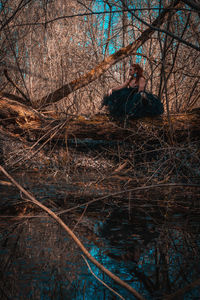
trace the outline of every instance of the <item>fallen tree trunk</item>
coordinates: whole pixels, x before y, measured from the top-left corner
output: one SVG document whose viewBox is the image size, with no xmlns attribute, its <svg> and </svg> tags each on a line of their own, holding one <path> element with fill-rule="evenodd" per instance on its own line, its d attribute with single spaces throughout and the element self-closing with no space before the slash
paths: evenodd
<svg viewBox="0 0 200 300">
<path fill-rule="evenodd" d="M 2 95 L 1 94 L 0 101 L 0 111 L 1 123 L 6 126 L 10 124 L 14 124 L 15 128 L 19 128 L 23 130 L 29 130 L 40 129 L 44 123 L 46 121 L 45 120 L 42 114 L 41 114 L 36 110 L 32 108 L 31 107 L 17 101 L 18 97 L 12 99 L 16 99 L 11 101 L 10 97 L 6 97 Z"/>
<path fill-rule="evenodd" d="M 133 141 L 136 136 L 138 142 L 143 140 L 147 137 L 146 132 L 149 136 L 152 129 L 158 136 L 162 136 L 170 140 L 170 127 L 168 121 L 168 117 L 165 115 L 161 117 L 152 118 L 148 117 L 140 119 L 129 120 L 126 124 L 122 122 L 121 123 L 110 120 L 108 116 L 104 115 L 97 115 L 92 118 L 88 120 L 83 118 L 78 118 L 70 122 L 66 127 L 65 138 L 72 139 L 77 138 L 82 139 L 86 139 L 88 138 L 96 140 L 121 140 L 125 140 L 129 142 Z M 189 135 L 193 139 L 198 138 L 200 130 L 200 111 L 196 111 L 192 112 L 183 114 L 171 115 L 171 121 L 173 128 L 173 135 L 176 141 L 180 141 L 185 139 Z"/>
<path fill-rule="evenodd" d="M 27 103 L 27 101 L 19 96 L 5 92 L 1 92 L 0 95 L 0 99 L 5 98 L 9 100 L 13 100 L 26 105 L 29 105 L 29 103 Z"/>
<path fill-rule="evenodd" d="M 138 140 L 145 140 L 145 133 L 155 129 L 158 134 L 164 135 L 168 139 L 170 129 L 167 116 L 163 115 L 162 117 L 150 118 L 134 119 L 127 122 L 111 121 L 108 115 L 96 115 L 88 119 L 81 116 L 76 116 L 63 119 L 62 120 L 58 117 L 50 115 L 44 115 L 29 107 L 16 101 L 5 98 L 0 98 L 0 115 L 1 119 L 0 124 L 9 131 L 28 138 L 30 137 L 30 133 L 34 133 L 34 141 L 44 135 L 48 138 L 52 135 L 52 139 L 60 140 L 71 139 L 82 139 L 105 140 L 124 140 L 131 141 L 137 133 L 139 128 Z M 189 134 L 191 138 L 195 138 L 199 136 L 200 126 L 200 109 L 196 109 L 188 113 L 176 114 L 170 116 L 174 136 L 176 140 L 184 139 Z M 56 128 L 57 133 L 53 134 L 54 130 Z"/>
</svg>

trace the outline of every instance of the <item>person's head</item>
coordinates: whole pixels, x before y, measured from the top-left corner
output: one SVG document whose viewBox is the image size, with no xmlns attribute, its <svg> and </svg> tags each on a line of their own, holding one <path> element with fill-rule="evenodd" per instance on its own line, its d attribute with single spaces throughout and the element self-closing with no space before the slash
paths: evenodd
<svg viewBox="0 0 200 300">
<path fill-rule="evenodd" d="M 129 73 L 131 77 L 132 76 L 135 74 L 136 74 L 137 78 L 141 78 L 139 77 L 143 76 L 143 71 L 142 67 L 138 64 L 131 64 Z"/>
</svg>

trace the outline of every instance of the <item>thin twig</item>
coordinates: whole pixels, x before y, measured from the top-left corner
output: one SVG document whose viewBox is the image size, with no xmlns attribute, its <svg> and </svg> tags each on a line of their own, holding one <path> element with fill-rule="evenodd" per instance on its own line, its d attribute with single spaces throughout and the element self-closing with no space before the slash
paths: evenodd
<svg viewBox="0 0 200 300">
<path fill-rule="evenodd" d="M 27 102 L 28 100 L 28 105 L 30 102 L 30 100 L 23 92 L 9 76 L 7 70 L 8 69 L 4 69 L 4 74 L 6 78 L 17 90 L 22 96 Z M 27 106 L 27 103 L 26 104 Z"/>
<path fill-rule="evenodd" d="M 72 230 L 73 231 L 75 231 L 76 228 L 80 222 L 84 215 L 88 207 L 88 205 L 86 205 L 83 211 L 83 212 L 77 222 L 74 226 Z"/>
<path fill-rule="evenodd" d="M 124 190 L 109 194 L 102 197 L 96 198 L 89 201 L 75 206 L 66 210 L 63 210 L 57 213 L 57 215 L 60 215 L 70 211 L 74 210 L 83 206 L 91 204 L 98 201 L 104 200 L 110 197 L 121 195 L 124 193 L 132 192 L 136 191 L 152 189 L 158 188 L 171 187 L 187 187 L 200 188 L 200 185 L 196 184 L 192 184 L 176 183 L 168 183 L 164 184 L 155 184 L 154 185 L 138 187 L 131 189 Z"/>
</svg>

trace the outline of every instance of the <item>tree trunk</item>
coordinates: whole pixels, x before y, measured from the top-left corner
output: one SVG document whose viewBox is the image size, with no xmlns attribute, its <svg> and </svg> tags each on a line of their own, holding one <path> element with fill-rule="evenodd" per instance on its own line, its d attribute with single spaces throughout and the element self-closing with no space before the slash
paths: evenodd
<svg viewBox="0 0 200 300">
<path fill-rule="evenodd" d="M 121 123 L 116 126 L 116 122 L 110 121 L 107 115 L 97 115 L 90 118 L 92 119 L 86 119 L 83 117 L 76 117 L 68 119 L 60 120 L 59 116 L 51 115 L 45 116 L 33 109 L 21 103 L 5 98 L 0 98 L 0 115 L 1 119 L 0 124 L 4 126 L 9 132 L 20 135 L 29 140 L 30 135 L 35 137 L 32 139 L 36 141 L 44 135 L 48 137 L 54 132 L 52 139 L 64 141 L 76 138 L 81 139 L 106 140 L 108 141 L 125 140 L 133 143 L 133 135 L 137 138 L 138 142 L 145 139 L 145 130 L 143 134 L 137 134 L 138 130 L 141 126 L 143 124 L 149 128 L 154 128 L 159 135 L 163 135 L 168 139 L 170 130 L 167 116 L 152 118 L 142 118 L 128 121 L 127 126 L 124 127 L 125 123 Z M 190 138 L 194 139 L 199 137 L 200 123 L 200 109 L 195 109 L 193 112 L 171 116 L 171 121 L 173 125 L 175 140 L 184 140 L 190 133 Z M 49 136 L 47 133 L 48 130 Z"/>
<path fill-rule="evenodd" d="M 27 106 L 24 104 L 14 100 L 10 100 L 10 99 L 1 95 L 0 100 L 0 112 L 1 122 L 3 125 L 12 124 L 17 128 L 20 128 L 24 130 L 32 130 L 40 128 L 44 122 L 44 118 L 40 113 L 29 106 Z"/>
</svg>

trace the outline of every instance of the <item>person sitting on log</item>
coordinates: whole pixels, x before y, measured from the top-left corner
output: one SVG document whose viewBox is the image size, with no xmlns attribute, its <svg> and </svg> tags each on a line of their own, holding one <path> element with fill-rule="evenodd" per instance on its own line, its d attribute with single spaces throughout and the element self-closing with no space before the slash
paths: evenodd
<svg viewBox="0 0 200 300">
<path fill-rule="evenodd" d="M 132 64 L 129 71 L 129 77 L 124 83 L 109 90 L 107 95 L 103 98 L 102 107 L 107 105 L 110 115 L 115 118 L 139 118 L 148 116 L 151 117 L 163 114 L 164 110 L 163 105 L 160 100 L 157 96 L 147 92 L 145 89 L 146 81 L 144 76 L 142 67 L 138 64 Z"/>
</svg>

